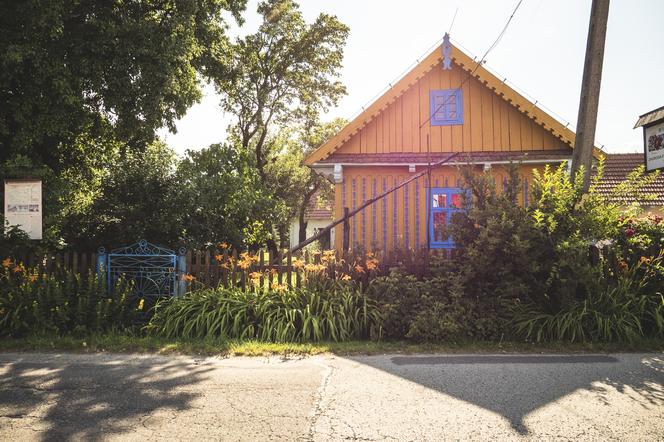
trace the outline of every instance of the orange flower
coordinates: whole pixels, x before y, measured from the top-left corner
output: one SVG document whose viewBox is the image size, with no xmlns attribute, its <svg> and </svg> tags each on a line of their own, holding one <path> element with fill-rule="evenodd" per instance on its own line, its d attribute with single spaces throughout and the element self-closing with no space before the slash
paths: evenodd
<svg viewBox="0 0 664 442">
<path fill-rule="evenodd" d="M 354 268 L 356 272 L 360 273 L 364 273 L 365 271 L 364 267 L 358 264 L 354 266 Z"/>
<path fill-rule="evenodd" d="M 30 276 L 30 281 L 32 282 L 36 282 L 38 278 L 38 276 L 34 274 Z"/>
<path fill-rule="evenodd" d="M 288 288 L 289 287 L 285 284 L 283 284 L 273 283 L 271 286 L 272 289 L 276 291 L 283 292 L 287 290 Z"/>
<path fill-rule="evenodd" d="M 15 266 L 13 269 L 12 269 L 14 273 L 21 273 L 23 269 L 22 268 L 20 265 Z"/>
<path fill-rule="evenodd" d="M 183 278 L 184 281 L 191 282 L 195 280 L 196 279 L 193 275 L 189 274 L 184 274 L 182 278 Z"/>
<path fill-rule="evenodd" d="M 346 274 L 344 274 L 341 278 L 341 280 L 346 281 L 348 281 L 352 279 L 350 275 Z"/>
<path fill-rule="evenodd" d="M 229 246 L 226 242 L 222 242 L 218 244 L 218 247 L 223 250 L 229 248 Z"/>
<path fill-rule="evenodd" d="M 242 269 L 247 270 L 254 262 L 258 261 L 258 257 L 250 255 L 248 252 L 244 252 L 240 254 L 241 258 L 242 259 L 238 262 L 238 266 Z"/>
<path fill-rule="evenodd" d="M 5 268 L 9 268 L 13 263 L 11 259 L 9 258 L 5 258 L 2 262 L 2 266 Z"/>
<path fill-rule="evenodd" d="M 623 273 L 627 271 L 628 269 L 628 265 L 624 260 L 620 260 L 618 263 L 619 268 Z"/>
<path fill-rule="evenodd" d="M 293 262 L 292 264 L 293 268 L 298 269 L 303 268 L 305 265 L 304 261 L 296 258 Z"/>
<path fill-rule="evenodd" d="M 377 268 L 379 260 L 375 258 L 371 258 L 366 260 L 366 266 L 368 270 L 373 270 Z"/>
<path fill-rule="evenodd" d="M 224 259 L 223 255 L 219 254 L 215 255 L 215 260 L 219 262 L 222 262 Z"/>
</svg>

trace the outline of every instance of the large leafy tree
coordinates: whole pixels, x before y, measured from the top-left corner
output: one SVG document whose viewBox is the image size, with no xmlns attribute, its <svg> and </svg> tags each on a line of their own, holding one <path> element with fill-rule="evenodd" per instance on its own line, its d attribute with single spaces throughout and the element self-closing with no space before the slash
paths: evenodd
<svg viewBox="0 0 664 442">
<path fill-rule="evenodd" d="M 262 22 L 257 32 L 237 39 L 232 45 L 230 65 L 231 75 L 219 75 L 214 78 L 216 86 L 222 97 L 221 104 L 224 109 L 237 117 L 236 124 L 231 127 L 231 132 L 244 150 L 252 153 L 256 170 L 264 191 L 274 193 L 277 199 L 285 200 L 278 190 L 289 187 L 283 183 L 277 187 L 273 186 L 276 177 L 267 170 L 270 164 L 278 161 L 279 156 L 288 152 L 283 150 L 283 144 L 275 142 L 276 134 L 284 127 L 313 126 L 320 114 L 330 106 L 336 104 L 345 93 L 345 88 L 338 79 L 343 57 L 343 49 L 350 29 L 334 16 L 322 13 L 310 24 L 305 21 L 297 3 L 291 0 L 266 0 L 258 4 L 258 11 L 262 18 Z M 283 230 L 283 221 L 288 218 L 281 218 L 281 226 L 275 221 L 266 221 L 264 227 L 270 233 L 276 229 Z M 275 253 L 276 244 L 271 237 L 267 242 L 268 247 Z M 291 161 L 290 168 L 294 167 L 299 161 Z"/>
<path fill-rule="evenodd" d="M 322 13 L 310 24 L 306 23 L 299 9 L 298 4 L 291 0 L 267 0 L 259 4 L 258 11 L 262 18 L 262 23 L 256 33 L 237 39 L 232 45 L 230 67 L 232 75 L 215 75 L 215 83 L 222 96 L 222 107 L 237 117 L 237 123 L 234 129 L 242 146 L 254 152 L 257 171 L 262 180 L 266 180 L 265 166 L 273 159 L 274 152 L 270 151 L 269 134 L 275 127 L 296 125 L 317 120 L 319 113 L 337 102 L 345 93 L 345 89 L 338 79 L 343 57 L 343 49 L 350 29 L 334 16 Z"/>
<path fill-rule="evenodd" d="M 2 0 L 0 4 L 0 179 L 8 177 L 38 177 L 44 179 L 45 228 L 47 237 L 56 240 L 68 217 L 88 207 L 106 172 L 118 161 L 117 156 L 132 151 L 141 152 L 153 143 L 156 129 L 164 127 L 174 130 L 174 124 L 200 96 L 199 78 L 213 75 L 218 79 L 229 75 L 231 45 L 226 34 L 228 18 L 239 20 L 247 0 L 121 0 L 107 1 L 85 0 L 16 1 Z"/>
<path fill-rule="evenodd" d="M 31 1 L 4 1 L 0 3 L 0 134 L 0 161 L 20 152 L 55 169 L 79 159 L 78 151 L 71 149 L 74 140 L 85 132 L 116 137 L 132 146 L 143 147 L 153 139 L 156 129 L 166 126 L 174 130 L 174 123 L 201 96 L 196 74 L 214 71 L 216 77 L 225 77 L 229 45 L 222 13 L 229 10 L 238 19 L 246 0 L 121 0 L 115 1 L 73 0 L 52 0 L 47 2 Z"/>
</svg>

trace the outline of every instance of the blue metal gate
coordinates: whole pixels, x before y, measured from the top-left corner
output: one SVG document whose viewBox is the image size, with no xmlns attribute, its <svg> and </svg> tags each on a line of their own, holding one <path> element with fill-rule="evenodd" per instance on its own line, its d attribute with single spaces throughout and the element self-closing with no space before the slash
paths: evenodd
<svg viewBox="0 0 664 442">
<path fill-rule="evenodd" d="M 158 298 L 183 294 L 182 288 L 187 286 L 181 282 L 177 276 L 186 273 L 183 249 L 178 256 L 173 250 L 160 247 L 150 243 L 145 240 L 141 240 L 132 245 L 116 249 L 107 254 L 103 248 L 99 249 L 97 265 L 98 270 L 105 273 L 109 290 L 113 288 L 119 278 L 124 278 L 133 282 L 135 302 L 143 300 L 146 308 L 153 306 Z"/>
</svg>

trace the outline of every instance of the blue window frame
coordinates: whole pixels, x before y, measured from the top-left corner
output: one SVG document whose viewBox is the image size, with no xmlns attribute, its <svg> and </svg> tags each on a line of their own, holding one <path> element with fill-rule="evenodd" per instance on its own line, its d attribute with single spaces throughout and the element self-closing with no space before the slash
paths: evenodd
<svg viewBox="0 0 664 442">
<path fill-rule="evenodd" d="M 441 188 L 438 187 L 429 189 L 429 195 L 427 207 L 430 213 L 429 220 L 429 227 L 430 248 L 450 249 L 455 247 L 454 242 L 447 232 L 447 226 L 449 226 L 453 214 L 464 210 L 464 198 L 466 195 L 464 190 L 460 188 Z"/>
<path fill-rule="evenodd" d="M 463 112 L 463 95 L 461 89 L 448 89 L 444 90 L 430 90 L 430 122 L 432 126 L 455 125 L 460 125 L 464 123 Z"/>
</svg>

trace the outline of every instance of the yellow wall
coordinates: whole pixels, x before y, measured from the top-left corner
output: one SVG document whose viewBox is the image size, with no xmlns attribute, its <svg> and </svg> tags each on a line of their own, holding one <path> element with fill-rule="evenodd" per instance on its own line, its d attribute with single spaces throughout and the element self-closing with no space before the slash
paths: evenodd
<svg viewBox="0 0 664 442">
<path fill-rule="evenodd" d="M 566 144 L 519 111 L 475 78 L 469 76 L 454 64 L 452 70 L 432 69 L 397 99 L 386 107 L 369 123 L 339 148 L 338 153 L 381 153 L 394 152 L 401 153 L 418 152 L 427 153 L 427 134 L 431 152 L 474 151 L 507 151 L 569 149 Z M 458 88 L 465 77 L 469 79 L 462 85 L 464 106 L 464 125 L 430 126 L 429 119 L 429 90 Z"/>
<path fill-rule="evenodd" d="M 412 249 L 426 247 L 427 235 L 427 179 L 425 175 L 366 208 L 351 219 L 350 244 L 352 248 L 361 245 L 367 250 L 395 249 L 395 235 L 397 248 L 408 248 Z M 337 183 L 335 191 L 335 219 L 343 216 L 344 203 L 351 211 L 367 200 L 389 189 L 422 171 L 422 169 L 410 174 L 407 167 L 353 167 L 344 167 L 344 183 Z M 432 187 L 458 187 L 461 171 L 455 166 L 436 168 L 432 173 Z M 493 165 L 491 172 L 496 179 L 496 188 L 501 192 L 503 179 L 508 176 L 507 166 Z M 523 188 L 523 182 L 528 179 L 528 189 L 532 192 L 533 172 L 534 166 L 520 165 L 520 174 Z M 335 232 L 335 247 L 338 251 L 342 248 L 343 228 L 340 224 Z M 519 204 L 523 204 L 523 191 L 519 194 Z M 409 201 L 406 206 L 406 194 Z M 476 166 L 479 173 L 481 168 Z"/>
</svg>

